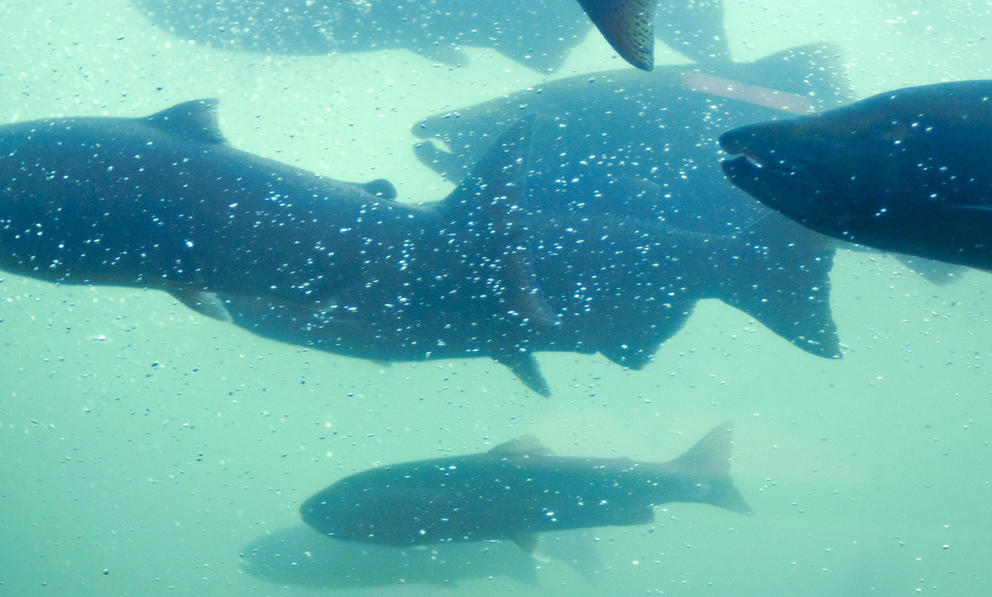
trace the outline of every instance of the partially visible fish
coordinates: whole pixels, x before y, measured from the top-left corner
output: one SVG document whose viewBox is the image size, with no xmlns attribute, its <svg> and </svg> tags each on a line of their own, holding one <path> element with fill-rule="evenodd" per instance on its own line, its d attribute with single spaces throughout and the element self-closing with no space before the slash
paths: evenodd
<svg viewBox="0 0 992 597">
<path fill-rule="evenodd" d="M 418 584 L 422 585 L 456 587 L 463 581 L 504 577 L 529 585 L 537 585 L 539 571 L 548 560 L 565 564 L 586 575 L 594 575 L 602 566 L 594 537 L 579 531 L 561 532 L 545 538 L 540 547 L 540 554 L 529 554 L 508 543 L 493 542 L 479 543 L 446 543 L 425 547 L 402 547 L 362 544 L 339 540 L 324 536 L 303 524 L 267 533 L 244 547 L 241 553 L 242 568 L 253 576 L 275 584 L 333 589 L 363 589 Z"/>
<path fill-rule="evenodd" d="M 441 320 L 476 333 L 507 317 L 549 319 L 529 262 L 529 245 L 518 219 L 525 201 L 522 190 L 531 119 L 525 119 L 510 129 L 472 176 L 444 200 L 422 205 L 392 201 L 395 193 L 387 180 L 360 184 L 337 181 L 235 149 L 225 142 L 217 125 L 215 101 L 201 100 L 183 103 L 143 118 L 80 117 L 29 121 L 0 126 L 0 269 L 58 283 L 117 285 L 165 290 L 199 312 L 228 321 L 231 317 L 218 295 L 258 297 L 311 310 L 333 321 L 392 319 L 395 308 L 442 312 Z M 366 309 L 353 315 L 356 302 Z M 410 304 L 411 293 L 422 302 Z"/>
<path fill-rule="evenodd" d="M 413 125 L 412 132 L 425 141 L 414 149 L 421 161 L 454 182 L 462 178 L 504 127 L 524 114 L 536 114 L 528 182 L 529 207 L 533 210 L 598 212 L 637 212 L 686 229 L 711 234 L 734 234 L 769 212 L 726 181 L 719 168 L 720 153 L 715 140 L 723 132 L 734 127 L 781 117 L 787 112 L 804 113 L 842 105 L 849 97 L 838 48 L 818 44 L 788 49 L 753 62 L 663 66 L 648 74 L 622 69 L 557 79 L 488 101 L 435 114 Z M 646 180 L 659 190 L 658 194 L 630 192 Z M 433 143 L 435 139 L 444 143 L 446 150 Z"/>
<path fill-rule="evenodd" d="M 723 161 L 723 171 L 732 182 L 768 206 L 825 235 L 878 248 L 992 271 L 992 174 L 987 161 L 992 152 L 992 79 L 935 84 L 890 91 L 820 115 L 740 127 L 721 135 L 720 144 L 729 153 L 740 157 Z"/>
<path fill-rule="evenodd" d="M 150 21 L 179 36 L 216 47 L 287 54 L 367 51 L 402 47 L 447 64 L 468 62 L 460 46 L 490 46 L 518 63 L 543 72 L 555 71 L 565 60 L 570 50 L 583 41 L 591 19 L 622 57 L 639 68 L 651 70 L 655 35 L 692 60 L 729 60 L 729 51 L 723 21 L 723 0 L 679 0 L 663 2 L 656 10 L 657 0 L 482 0 L 473 2 L 462 0 L 401 1 L 397 0 L 216 0 L 209 2 L 192 2 L 185 0 L 136 0 L 136 5 Z"/>
<path fill-rule="evenodd" d="M 828 47 L 814 46 L 783 52 L 751 64 L 723 65 L 705 69 L 668 66 L 650 74 L 622 70 L 554 81 L 536 89 L 429 118 L 415 127 L 416 134 L 446 140 L 450 153 L 425 142 L 417 152 L 423 161 L 455 180 L 465 176 L 504 127 L 523 114 L 536 114 L 527 179 L 528 200 L 520 221 L 531 247 L 535 283 L 554 316 L 553 325 L 466 325 L 449 315 L 461 310 L 427 308 L 439 293 L 396 276 L 379 276 L 376 287 L 355 290 L 348 318 L 326 318 L 318 311 L 264 298 L 223 297 L 235 323 L 266 337 L 340 354 L 387 361 L 490 357 L 510 368 L 530 388 L 545 395 L 551 392 L 534 354 L 543 351 L 597 352 L 630 369 L 646 368 L 658 348 L 684 326 L 699 299 L 717 298 L 749 314 L 774 333 L 811 354 L 831 358 L 840 357 L 838 333 L 831 314 L 829 273 L 833 262 L 834 243 L 761 206 L 729 184 L 720 171 L 715 136 L 730 123 L 753 122 L 777 113 L 780 105 L 806 110 L 814 97 L 830 102 L 840 93 L 833 67 L 835 55 Z M 401 304 L 388 299 L 401 293 L 408 301 Z M 601 126 L 610 121 L 608 136 Z"/>
</svg>

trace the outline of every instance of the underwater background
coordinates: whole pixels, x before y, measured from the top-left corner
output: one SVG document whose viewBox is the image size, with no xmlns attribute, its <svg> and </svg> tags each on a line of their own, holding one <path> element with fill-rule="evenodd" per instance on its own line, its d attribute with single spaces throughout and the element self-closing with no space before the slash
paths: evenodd
<svg viewBox="0 0 992 597">
<path fill-rule="evenodd" d="M 729 595 L 988 594 L 992 488 L 992 330 L 989 274 L 963 269 L 949 285 L 933 285 L 889 256 L 841 248 L 832 271 L 832 306 L 845 352 L 842 360 L 820 359 L 797 349 L 739 311 L 715 300 L 702 301 L 682 331 L 665 343 L 643 371 L 627 371 L 598 355 L 542 352 L 538 357 L 554 394 L 543 399 L 490 359 L 380 364 L 277 343 L 194 313 L 165 293 L 113 287 L 61 286 L 0 272 L 0 595 L 273 595 L 420 594 L 525 595 Z M 597 35 L 588 35 L 553 74 L 534 72 L 490 49 L 465 46 L 466 62 L 448 65 L 399 48 L 349 54 L 277 55 L 223 50 L 190 43 L 157 28 L 127 0 L 5 2 L 0 5 L 0 122 L 78 115 L 142 116 L 193 98 L 219 97 L 221 128 L 233 146 L 338 179 L 393 181 L 403 201 L 439 201 L 454 187 L 416 160 L 410 126 L 431 114 L 497 97 L 550 79 L 626 66 Z M 756 514 L 752 518 L 693 503 L 658 507 L 654 524 L 559 533 L 542 537 L 536 560 L 508 542 L 419 550 L 398 558 L 370 549 L 365 557 L 322 552 L 322 537 L 300 527 L 299 504 L 341 476 L 392 462 L 482 451 L 529 432 L 559 454 L 669 461 L 725 419 L 735 422 L 734 478 Z M 856 99 L 906 85 L 990 77 L 992 3 L 977 1 L 729 2 L 725 20 L 732 56 L 742 62 L 814 40 L 838 45 Z M 321 573 L 354 556 L 360 579 Z M 659 44 L 657 66 L 686 60 Z"/>
</svg>

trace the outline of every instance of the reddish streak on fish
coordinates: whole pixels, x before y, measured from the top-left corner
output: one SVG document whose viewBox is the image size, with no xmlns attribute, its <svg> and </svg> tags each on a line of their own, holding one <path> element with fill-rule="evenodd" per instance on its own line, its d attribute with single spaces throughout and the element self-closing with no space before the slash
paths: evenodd
<svg viewBox="0 0 992 597">
<path fill-rule="evenodd" d="M 703 73 L 688 73 L 683 76 L 683 86 L 693 91 L 706 93 L 717 96 L 746 102 L 752 104 L 795 114 L 808 114 L 816 112 L 816 108 L 812 101 L 801 95 L 737 81 Z"/>
</svg>

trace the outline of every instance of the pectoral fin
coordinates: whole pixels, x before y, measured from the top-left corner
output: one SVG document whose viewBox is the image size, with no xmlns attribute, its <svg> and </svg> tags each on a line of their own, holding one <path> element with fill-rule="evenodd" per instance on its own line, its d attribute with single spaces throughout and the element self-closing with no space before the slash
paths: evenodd
<svg viewBox="0 0 992 597">
<path fill-rule="evenodd" d="M 468 277 L 477 279 L 487 287 L 481 294 L 498 296 L 505 313 L 516 314 L 538 325 L 550 325 L 554 320 L 554 315 L 539 286 L 531 259 L 530 236 L 526 224 L 526 176 L 534 119 L 532 114 L 519 120 L 500 136 L 456 189 L 440 203 L 438 210 L 446 220 L 441 225 L 451 231 L 449 245 L 461 261 L 457 251 L 473 257 Z"/>
</svg>

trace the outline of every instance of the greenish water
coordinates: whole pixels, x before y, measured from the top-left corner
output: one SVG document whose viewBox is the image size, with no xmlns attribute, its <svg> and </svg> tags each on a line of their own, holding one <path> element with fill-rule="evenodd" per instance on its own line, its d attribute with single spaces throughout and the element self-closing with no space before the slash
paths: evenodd
<svg viewBox="0 0 992 597">
<path fill-rule="evenodd" d="M 503 367 L 486 360 L 384 365 L 306 350 L 265 340 L 191 312 L 164 293 L 104 287 L 64 287 L 0 273 L 0 595 L 319 595 L 326 590 L 263 581 L 244 571 L 240 554 L 255 540 L 298 524 L 300 502 L 341 476 L 380 464 L 478 450 L 529 432 L 561 454 L 668 460 L 723 420 L 736 421 L 734 476 L 757 516 L 745 517 L 703 506 L 677 504 L 658 510 L 655 525 L 595 529 L 566 540 L 595 547 L 582 572 L 557 557 L 539 563 L 536 586 L 500 575 L 460 580 L 451 594 L 897 595 L 918 592 L 955 596 L 988 594 L 992 488 L 991 277 L 969 270 L 952 286 L 932 286 L 888 256 L 842 250 L 833 269 L 833 308 L 845 350 L 843 361 L 826 361 L 803 353 L 724 303 L 703 301 L 681 334 L 664 344 L 651 365 L 641 372 L 626 371 L 597 355 L 539 354 L 554 396 L 546 400 L 528 391 Z M 181 42 L 153 27 L 124 1 L 0 3 L 0 122 L 64 115 L 140 116 L 195 97 L 219 97 L 223 133 L 237 147 L 345 180 L 390 178 L 404 199 L 428 201 L 443 198 L 451 186 L 415 161 L 409 125 L 441 109 L 481 101 L 543 80 L 492 51 L 469 48 L 469 65 L 445 67 L 405 51 L 301 57 L 224 52 Z M 884 2 L 733 3 L 726 10 L 734 58 L 748 60 L 800 43 L 829 39 L 842 47 L 857 97 L 911 84 L 989 76 L 989 2 L 959 2 L 896 7 Z M 590 36 L 555 77 L 622 66 L 597 37 Z M 436 584 L 342 590 L 336 594 L 437 594 Z M 658 64 L 679 59 L 660 48 Z"/>
</svg>

